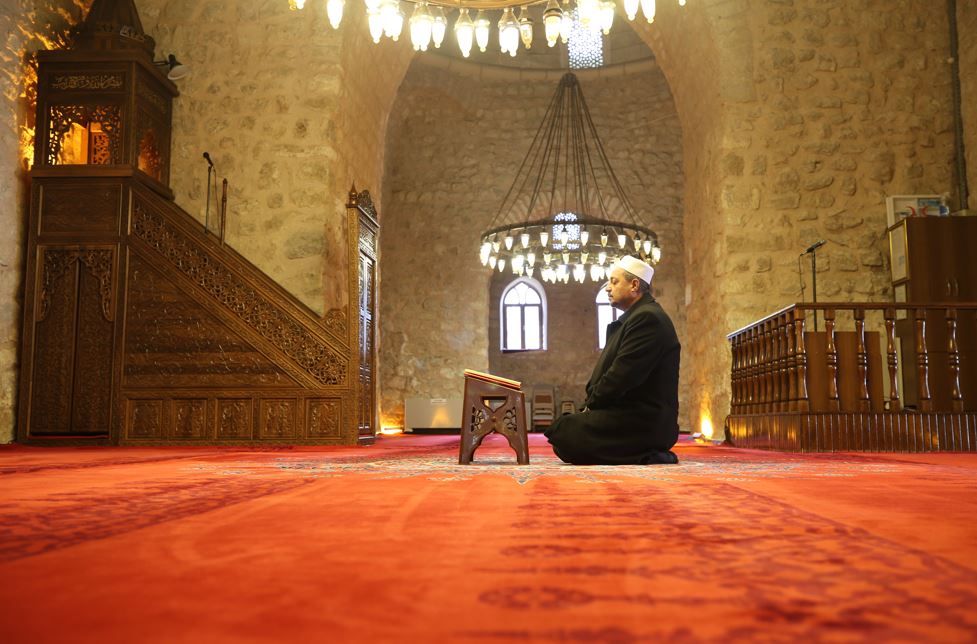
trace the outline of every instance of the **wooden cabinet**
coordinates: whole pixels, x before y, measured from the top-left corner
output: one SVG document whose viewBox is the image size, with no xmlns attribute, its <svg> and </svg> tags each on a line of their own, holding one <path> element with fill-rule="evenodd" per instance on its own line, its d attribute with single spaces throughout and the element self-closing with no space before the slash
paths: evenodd
<svg viewBox="0 0 977 644">
<path fill-rule="evenodd" d="M 908 304 L 977 304 L 977 217 L 920 217 L 905 219 L 889 228 L 890 252 L 894 300 Z M 946 310 L 930 310 L 925 317 L 930 389 L 936 409 L 949 408 L 950 396 L 949 355 Z M 960 380 L 965 410 L 977 410 L 977 312 L 959 312 L 956 328 L 956 336 L 960 362 Z M 911 315 L 899 315 L 903 318 L 897 322 L 897 336 L 901 344 L 900 356 L 904 403 L 911 408 L 917 405 L 919 382 L 916 367 L 919 358 L 916 348 L 916 327 Z"/>
</svg>

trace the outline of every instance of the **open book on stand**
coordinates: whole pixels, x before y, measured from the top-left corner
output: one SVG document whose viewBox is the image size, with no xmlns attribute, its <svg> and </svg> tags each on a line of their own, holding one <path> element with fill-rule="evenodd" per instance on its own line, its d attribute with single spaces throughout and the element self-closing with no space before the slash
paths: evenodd
<svg viewBox="0 0 977 644">
<path fill-rule="evenodd" d="M 521 391 L 521 382 L 487 373 L 467 369 L 463 371 L 466 378 L 471 378 L 499 385 L 514 390 Z"/>
</svg>

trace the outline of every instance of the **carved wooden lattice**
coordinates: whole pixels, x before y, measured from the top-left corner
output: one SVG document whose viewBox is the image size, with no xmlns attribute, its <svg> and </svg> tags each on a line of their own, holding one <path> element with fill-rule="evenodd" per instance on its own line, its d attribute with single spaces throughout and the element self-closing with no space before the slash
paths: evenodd
<svg viewBox="0 0 977 644">
<path fill-rule="evenodd" d="M 318 382 L 327 385 L 345 384 L 348 363 L 345 359 L 295 321 L 284 311 L 258 291 L 241 281 L 227 268 L 213 261 L 208 254 L 177 229 L 171 226 L 160 216 L 145 209 L 142 204 L 136 203 L 133 224 L 133 233 L 162 255 L 171 265 L 208 294 L 225 310 L 241 319 L 252 329 L 290 358 Z"/>
<path fill-rule="evenodd" d="M 75 123 L 89 131 L 90 145 L 87 162 L 91 164 L 122 164 L 122 107 L 115 105 L 88 106 L 82 105 L 50 105 L 48 112 L 48 142 L 45 160 L 48 165 L 59 165 L 64 163 L 62 152 L 66 137 Z M 90 131 L 93 123 L 99 124 L 99 131 Z"/>
<path fill-rule="evenodd" d="M 42 286 L 39 310 L 36 317 L 38 322 L 46 318 L 51 302 L 51 295 L 55 282 L 76 262 L 80 260 L 94 277 L 98 280 L 102 314 L 106 321 L 113 321 L 114 317 L 112 309 L 112 281 L 114 254 L 111 249 L 82 250 L 78 249 L 46 249 L 44 253 Z"/>
</svg>

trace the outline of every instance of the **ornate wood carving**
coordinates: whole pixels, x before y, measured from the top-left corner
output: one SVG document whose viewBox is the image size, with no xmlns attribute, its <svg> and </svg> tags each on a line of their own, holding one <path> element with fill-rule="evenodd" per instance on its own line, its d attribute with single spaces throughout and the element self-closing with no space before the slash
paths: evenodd
<svg viewBox="0 0 977 644">
<path fill-rule="evenodd" d="M 143 439 L 160 439 L 162 435 L 163 419 L 162 421 L 163 405 L 162 400 L 129 400 L 125 435 L 130 438 Z"/>
<path fill-rule="evenodd" d="M 120 73 L 104 73 L 102 74 L 60 74 L 52 75 L 50 83 L 51 89 L 64 90 L 94 90 L 119 89 L 123 87 L 125 77 Z"/>
<path fill-rule="evenodd" d="M 329 399 L 325 400 L 308 400 L 308 429 L 310 438 L 337 437 L 341 436 L 342 426 L 341 401 L 337 399 Z"/>
<path fill-rule="evenodd" d="M 117 237 L 119 230 L 119 222 L 121 199 L 121 190 L 119 184 L 82 184 L 73 182 L 62 185 L 42 185 L 39 191 L 41 203 L 40 212 L 40 232 L 45 235 L 69 236 L 80 235 L 87 237 L 98 235 Z"/>
<path fill-rule="evenodd" d="M 266 439 L 279 439 L 298 438 L 296 423 L 296 401 L 292 399 L 263 399 L 260 404 L 261 411 L 260 416 L 259 438 Z"/>
<path fill-rule="evenodd" d="M 172 423 L 170 437 L 177 439 L 196 439 L 205 438 L 207 434 L 207 410 L 206 399 L 177 399 L 172 401 Z"/>
<path fill-rule="evenodd" d="M 345 384 L 348 361 L 302 326 L 261 293 L 235 276 L 227 267 L 211 260 L 206 251 L 176 228 L 170 225 L 158 214 L 151 212 L 137 201 L 133 218 L 133 234 L 154 249 L 174 268 L 210 296 L 212 301 L 247 324 L 253 330 L 287 356 L 317 381 L 325 385 Z"/>
<path fill-rule="evenodd" d="M 43 252 L 43 276 L 39 310 L 36 316 L 37 322 L 45 319 L 50 308 L 51 294 L 56 282 L 62 277 L 69 267 L 79 260 L 99 282 L 99 292 L 101 300 L 101 309 L 105 320 L 110 321 L 114 320 L 113 300 L 114 252 L 110 249 L 95 249 L 91 250 L 46 248 Z"/>
<path fill-rule="evenodd" d="M 72 130 L 72 125 L 76 124 L 88 129 L 92 123 L 100 123 L 100 132 L 90 132 L 91 140 L 87 163 L 97 165 L 122 164 L 122 131 L 123 109 L 118 105 L 67 105 L 55 104 L 48 107 L 48 144 L 44 162 L 48 165 L 54 166 L 63 164 L 62 149 L 67 133 Z"/>
<path fill-rule="evenodd" d="M 250 399 L 218 399 L 218 438 L 225 439 L 251 439 L 253 434 L 252 405 Z"/>
</svg>

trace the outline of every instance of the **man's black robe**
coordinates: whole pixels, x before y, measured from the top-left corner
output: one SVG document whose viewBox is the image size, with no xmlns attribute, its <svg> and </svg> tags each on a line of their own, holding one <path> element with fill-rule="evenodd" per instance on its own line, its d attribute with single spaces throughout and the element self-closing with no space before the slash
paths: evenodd
<svg viewBox="0 0 977 644">
<path fill-rule="evenodd" d="M 656 462 L 657 455 L 670 449 L 678 438 L 678 387 L 680 356 L 680 345 L 671 320 L 651 295 L 646 293 L 617 320 L 608 325 L 606 345 L 598 360 L 587 387 L 586 411 L 560 417 L 544 432 L 557 454 L 564 461 L 577 464 L 633 464 Z"/>
</svg>

